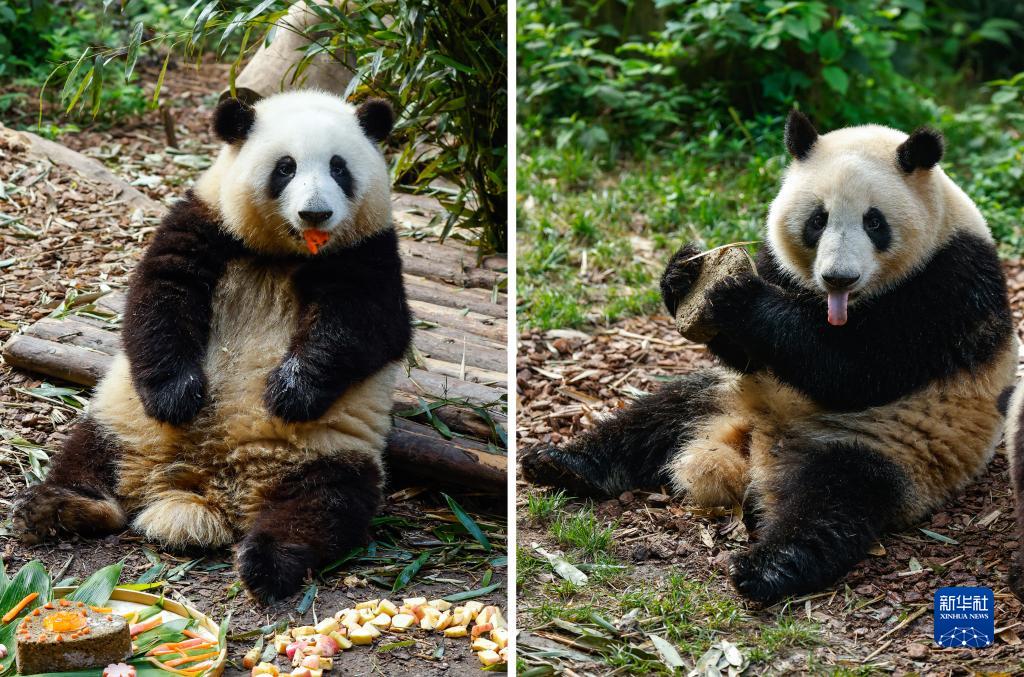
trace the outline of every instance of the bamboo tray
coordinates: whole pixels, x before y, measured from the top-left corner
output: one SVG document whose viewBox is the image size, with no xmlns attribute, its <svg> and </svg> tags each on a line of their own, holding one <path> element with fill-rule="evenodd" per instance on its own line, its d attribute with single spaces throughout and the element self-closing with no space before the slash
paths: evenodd
<svg viewBox="0 0 1024 677">
<path fill-rule="evenodd" d="M 211 641 L 217 641 L 220 629 L 218 624 L 204 614 L 193 608 L 164 597 L 161 617 L 165 622 L 181 618 L 197 620 L 199 630 L 208 635 Z M 160 602 L 160 597 L 149 593 L 115 588 L 112 593 L 108 605 L 118 613 L 145 608 Z M 224 646 L 219 647 L 220 652 L 213 666 L 204 674 L 214 677 L 220 677 L 224 671 L 227 655 L 226 641 Z M 53 589 L 53 599 L 59 599 L 74 591 L 77 587 L 58 587 Z"/>
</svg>

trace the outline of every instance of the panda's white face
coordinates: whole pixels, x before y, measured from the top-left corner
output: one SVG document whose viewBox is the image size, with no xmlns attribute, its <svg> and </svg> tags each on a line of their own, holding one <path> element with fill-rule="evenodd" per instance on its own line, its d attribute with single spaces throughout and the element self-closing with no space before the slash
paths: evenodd
<svg viewBox="0 0 1024 677">
<path fill-rule="evenodd" d="M 871 125 L 838 130 L 818 137 L 811 127 L 812 139 L 789 167 L 780 190 L 771 207 L 768 220 L 768 239 L 782 266 L 799 284 L 824 296 L 829 324 L 846 324 L 849 304 L 893 286 L 929 258 L 947 233 L 942 188 L 937 182 L 942 171 L 933 165 L 941 154 L 941 136 L 937 155 L 928 168 L 912 167 L 910 171 L 901 168 L 897 153 L 908 135 L 885 127 Z"/>
<path fill-rule="evenodd" d="M 350 244 L 390 224 L 390 177 L 377 141 L 368 135 L 355 108 L 333 95 L 319 92 L 292 92 L 263 99 L 250 110 L 251 123 L 241 140 L 226 145 L 214 169 L 221 211 L 227 225 L 253 247 L 267 251 L 295 251 L 311 253 L 338 243 Z M 309 245 L 311 235 L 318 245 Z"/>
</svg>

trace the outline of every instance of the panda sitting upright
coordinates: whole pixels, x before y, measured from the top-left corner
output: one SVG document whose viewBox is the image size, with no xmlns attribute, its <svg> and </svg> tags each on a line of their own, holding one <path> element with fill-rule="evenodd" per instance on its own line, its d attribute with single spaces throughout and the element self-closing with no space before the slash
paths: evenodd
<svg viewBox="0 0 1024 677">
<path fill-rule="evenodd" d="M 758 255 L 757 271 L 727 278 L 707 292 L 707 314 L 717 333 L 707 346 L 724 366 L 691 373 L 630 406 L 563 447 L 531 450 L 521 459 L 525 476 L 536 483 L 562 485 L 581 495 L 614 495 L 625 490 L 667 482 L 697 503 L 710 506 L 744 503 L 753 511 L 752 547 L 732 557 L 729 575 L 740 593 L 760 603 L 818 590 L 834 582 L 855 565 L 882 531 L 905 526 L 924 517 L 985 468 L 999 440 L 1003 418 L 996 403 L 1014 380 L 1017 352 L 1004 276 L 990 232 L 975 205 L 937 166 L 944 149 L 940 134 L 924 128 L 909 135 L 877 125 L 846 128 L 819 136 L 806 116 L 793 111 L 786 122 L 785 141 L 793 160 L 768 215 L 767 244 Z M 688 245 L 672 258 L 662 279 L 663 299 L 672 313 L 702 271 L 697 248 Z"/>
<path fill-rule="evenodd" d="M 394 116 L 387 102 L 371 99 L 357 108 L 326 92 L 304 91 L 275 95 L 250 106 L 232 98 L 221 103 L 214 114 L 214 130 L 224 145 L 215 163 L 163 220 L 131 281 L 123 324 L 123 352 L 98 386 L 87 416 L 75 427 L 44 482 L 27 490 L 15 506 L 14 525 L 28 544 L 64 533 L 98 536 L 119 531 L 129 522 L 142 535 L 172 548 L 214 548 L 241 540 L 236 556 L 240 576 L 251 593 L 262 599 L 280 598 L 297 590 L 308 571 L 322 566 L 362 543 L 379 503 L 383 478 L 382 454 L 391 425 L 392 390 L 412 334 L 396 237 L 391 220 L 389 172 L 378 145 L 390 132 Z"/>
</svg>

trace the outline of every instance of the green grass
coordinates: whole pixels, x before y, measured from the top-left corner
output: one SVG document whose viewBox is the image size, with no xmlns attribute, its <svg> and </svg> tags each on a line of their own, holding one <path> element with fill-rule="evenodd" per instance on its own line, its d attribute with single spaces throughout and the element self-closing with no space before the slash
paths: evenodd
<svg viewBox="0 0 1024 677">
<path fill-rule="evenodd" d="M 618 161 L 571 145 L 559 148 L 538 140 L 527 129 L 525 147 L 518 160 L 518 319 L 524 328 L 544 329 L 581 327 L 661 311 L 657 282 L 665 263 L 677 247 L 690 240 L 708 248 L 730 242 L 763 239 L 762 228 L 788 159 L 782 150 L 781 122 L 769 121 L 763 125 L 748 125 L 753 134 L 749 140 L 715 132 L 689 141 L 671 151 Z M 931 123 L 945 133 L 948 148 L 942 166 L 975 201 L 987 219 L 1005 257 L 1024 254 L 1024 196 L 1019 187 L 1024 175 L 1024 138 L 1007 133 L 1024 121 L 1024 105 L 995 106 L 981 102 L 956 113 L 940 107 Z"/>
<path fill-rule="evenodd" d="M 781 649 L 796 647 L 807 648 L 812 647 L 820 643 L 820 632 L 817 625 L 809 622 L 799 620 L 791 616 L 780 615 L 774 624 L 763 628 L 759 631 L 753 643 L 754 648 L 750 655 L 752 661 L 767 661 L 779 653 Z"/>
<path fill-rule="evenodd" d="M 528 496 L 527 503 L 527 513 L 532 521 L 539 522 L 543 522 L 548 520 L 558 513 L 562 511 L 568 501 L 568 498 L 563 490 L 550 493 L 535 490 Z"/>
<path fill-rule="evenodd" d="M 588 557 L 593 558 L 610 552 L 614 530 L 614 526 L 605 526 L 597 517 L 590 505 L 571 515 L 561 514 L 552 523 L 549 528 L 549 532 L 559 544 L 575 550 Z"/>
<path fill-rule="evenodd" d="M 533 578 L 541 571 L 545 568 L 546 564 L 543 560 L 535 556 L 531 550 L 522 546 L 516 545 L 516 554 L 517 586 L 521 589 L 526 585 L 532 582 Z"/>
</svg>

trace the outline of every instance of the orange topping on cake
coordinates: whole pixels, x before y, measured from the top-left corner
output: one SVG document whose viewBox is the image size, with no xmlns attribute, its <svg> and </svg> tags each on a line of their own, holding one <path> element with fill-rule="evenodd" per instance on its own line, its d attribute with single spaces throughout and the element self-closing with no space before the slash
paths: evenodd
<svg viewBox="0 0 1024 677">
<path fill-rule="evenodd" d="M 82 615 L 72 612 L 60 611 L 49 615 L 43 619 L 43 625 L 47 630 L 61 632 L 76 631 L 86 626 L 87 622 L 86 618 Z"/>
</svg>

